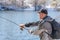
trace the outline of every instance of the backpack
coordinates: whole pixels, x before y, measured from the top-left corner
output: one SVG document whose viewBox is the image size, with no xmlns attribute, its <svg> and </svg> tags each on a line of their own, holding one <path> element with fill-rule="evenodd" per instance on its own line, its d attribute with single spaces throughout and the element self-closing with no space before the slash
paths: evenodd
<svg viewBox="0 0 60 40">
<path fill-rule="evenodd" d="M 52 28 L 52 33 L 49 35 L 54 39 L 60 39 L 60 24 L 59 23 L 55 21 L 55 19 L 52 21 L 47 21 L 51 24 Z"/>
</svg>

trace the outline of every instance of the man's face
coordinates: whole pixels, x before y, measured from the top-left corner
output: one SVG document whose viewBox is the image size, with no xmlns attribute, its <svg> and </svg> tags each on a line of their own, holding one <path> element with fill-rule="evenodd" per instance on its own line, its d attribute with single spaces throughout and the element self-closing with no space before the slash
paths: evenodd
<svg viewBox="0 0 60 40">
<path fill-rule="evenodd" d="M 41 19 L 42 19 L 48 14 L 40 13 L 39 13 L 40 20 Z"/>
</svg>

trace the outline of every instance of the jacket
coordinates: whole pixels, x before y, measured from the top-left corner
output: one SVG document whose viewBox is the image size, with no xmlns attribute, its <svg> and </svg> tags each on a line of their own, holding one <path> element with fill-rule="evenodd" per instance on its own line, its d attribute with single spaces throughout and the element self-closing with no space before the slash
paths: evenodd
<svg viewBox="0 0 60 40">
<path fill-rule="evenodd" d="M 42 34 L 39 35 L 40 38 L 41 40 L 52 40 L 52 38 L 48 35 L 47 35 L 52 33 L 52 27 L 51 24 L 48 22 L 47 21 L 53 21 L 53 19 L 50 16 L 46 16 L 42 21 L 32 22 L 32 23 L 27 23 L 27 24 L 25 24 L 26 27 L 30 27 L 30 26 L 38 26 L 38 30 L 40 30 L 40 29 L 45 29 L 48 30 L 48 34 L 44 32 Z M 46 21 L 46 22 L 45 21 Z"/>
</svg>

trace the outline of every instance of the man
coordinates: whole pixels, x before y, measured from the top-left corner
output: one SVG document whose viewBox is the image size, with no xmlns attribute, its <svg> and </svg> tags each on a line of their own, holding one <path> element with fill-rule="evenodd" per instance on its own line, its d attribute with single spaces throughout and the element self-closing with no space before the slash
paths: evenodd
<svg viewBox="0 0 60 40">
<path fill-rule="evenodd" d="M 20 27 L 23 29 L 23 28 L 25 28 L 25 27 L 30 27 L 30 26 L 39 26 L 37 31 L 34 32 L 34 34 L 38 34 L 40 37 L 41 40 L 52 40 L 52 38 L 48 34 L 51 34 L 52 33 L 52 27 L 51 24 L 48 22 L 47 21 L 53 21 L 53 19 L 51 17 L 48 16 L 48 13 L 46 9 L 43 9 L 38 12 L 39 13 L 39 16 L 41 21 L 33 22 L 32 23 L 27 23 L 27 24 L 20 24 Z M 46 22 L 45 22 L 46 21 Z"/>
</svg>

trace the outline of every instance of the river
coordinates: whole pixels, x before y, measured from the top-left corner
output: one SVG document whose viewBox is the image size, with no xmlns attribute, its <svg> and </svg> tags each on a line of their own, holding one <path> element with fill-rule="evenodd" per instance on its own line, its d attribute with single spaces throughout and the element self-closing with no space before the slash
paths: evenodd
<svg viewBox="0 0 60 40">
<path fill-rule="evenodd" d="M 19 11 L 0 11 L 0 36 L 0 40 L 39 40 L 39 36 L 36 36 L 31 34 L 26 30 L 21 31 L 19 27 L 19 26 L 18 26 L 15 24 L 9 21 L 2 18 L 1 17 L 3 17 L 12 21 L 18 24 L 19 25 L 19 24 L 23 24 L 31 22 L 35 22 L 39 20 L 39 17 L 37 12 L 33 11 L 21 11 L 23 12 Z M 56 18 L 60 15 L 60 12 L 56 11 L 55 11 L 52 9 L 48 9 L 48 13 L 50 13 L 48 15 L 55 19 L 55 17 L 57 21 L 60 22 L 60 18 Z"/>
</svg>

